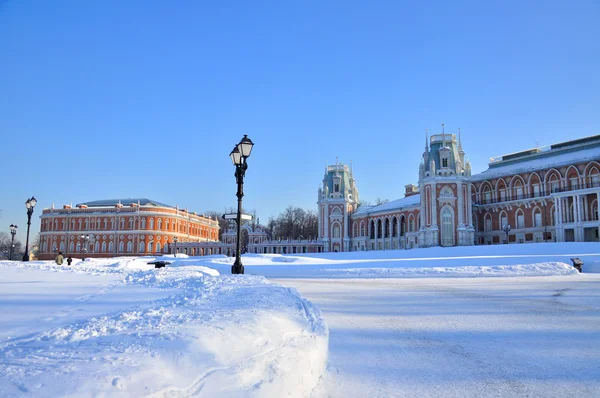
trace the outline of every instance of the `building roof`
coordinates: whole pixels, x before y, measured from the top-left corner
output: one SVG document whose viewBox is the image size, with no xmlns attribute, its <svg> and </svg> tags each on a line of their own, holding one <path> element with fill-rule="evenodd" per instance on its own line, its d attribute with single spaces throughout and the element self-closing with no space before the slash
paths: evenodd
<svg viewBox="0 0 600 398">
<path fill-rule="evenodd" d="M 556 144 L 543 148 L 538 148 L 492 158 L 488 169 L 481 173 L 472 176 L 472 181 L 478 181 L 526 172 L 552 168 L 594 160 L 600 160 L 600 135 L 596 135 Z"/>
<path fill-rule="evenodd" d="M 376 213 L 392 212 L 402 210 L 410 207 L 414 207 L 420 205 L 420 194 L 416 194 L 395 200 L 376 206 L 363 206 L 359 207 L 357 211 L 351 216 L 363 216 L 370 215 Z"/>
<path fill-rule="evenodd" d="M 148 206 L 168 208 L 174 208 L 176 207 L 155 201 L 145 198 L 125 198 L 123 199 L 108 199 L 92 201 L 80 203 L 75 206 L 84 205 L 88 207 L 114 207 L 120 203 L 124 206 L 129 206 L 132 204 L 138 204 L 138 202 L 140 206 Z"/>
</svg>

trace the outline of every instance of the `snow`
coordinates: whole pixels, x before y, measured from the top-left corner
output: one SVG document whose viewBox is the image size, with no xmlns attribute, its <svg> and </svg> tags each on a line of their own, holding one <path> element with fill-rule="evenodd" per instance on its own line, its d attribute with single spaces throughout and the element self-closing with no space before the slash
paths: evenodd
<svg viewBox="0 0 600 398">
<path fill-rule="evenodd" d="M 531 395 L 536 396 L 600 396 L 600 274 L 600 251 L 597 243 L 547 243 L 362 252 L 285 255 L 243 255 L 246 275 L 229 275 L 234 258 L 174 256 L 75 260 L 72 266 L 59 266 L 50 261 L 0 262 L 0 389 L 0 397 L 163 396 L 243 397 L 451 396 Z M 579 274 L 571 265 L 571 257 L 582 258 L 584 274 Z M 165 268 L 155 269 L 147 263 L 156 259 L 171 262 Z"/>
<path fill-rule="evenodd" d="M 351 216 L 355 217 L 370 214 L 381 212 L 388 212 L 392 210 L 404 209 L 404 208 L 416 206 L 420 203 L 420 194 L 416 194 L 399 199 L 395 200 L 375 206 L 369 206 L 361 207 Z"/>
</svg>

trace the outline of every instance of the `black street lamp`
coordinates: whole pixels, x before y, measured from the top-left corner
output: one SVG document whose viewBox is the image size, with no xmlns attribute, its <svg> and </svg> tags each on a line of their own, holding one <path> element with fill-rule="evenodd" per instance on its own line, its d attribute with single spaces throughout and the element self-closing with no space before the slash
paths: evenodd
<svg viewBox="0 0 600 398">
<path fill-rule="evenodd" d="M 25 205 L 26 205 L 28 220 L 27 224 L 27 228 L 26 243 L 25 250 L 22 261 L 29 261 L 28 245 L 30 228 L 31 221 L 31 217 L 33 213 L 34 208 L 37 203 L 37 200 L 32 196 L 31 198 L 26 201 Z"/>
<path fill-rule="evenodd" d="M 11 243 L 9 260 L 12 260 L 12 256 L 14 251 L 15 244 L 14 246 L 14 240 L 16 232 L 17 232 L 18 226 L 16 225 L 11 224 L 10 227 L 10 232 L 12 236 L 12 240 Z"/>
<path fill-rule="evenodd" d="M 173 239 L 174 245 L 174 257 L 176 257 L 177 253 L 177 247 L 178 237 L 174 237 Z"/>
<path fill-rule="evenodd" d="M 230 154 L 231 159 L 235 167 L 235 176 L 237 184 L 237 196 L 238 200 L 237 219 L 237 230 L 236 253 L 236 259 L 232 267 L 232 274 L 244 274 L 244 268 L 241 261 L 241 220 L 242 208 L 243 186 L 243 181 L 247 167 L 247 159 L 250 155 L 254 144 L 246 135 L 240 141 L 233 149 Z"/>
<path fill-rule="evenodd" d="M 85 234 L 83 234 L 80 236 L 81 242 L 82 240 L 81 246 L 82 244 L 82 253 L 83 251 L 82 261 L 85 260 L 85 259 L 87 252 L 90 239 L 90 236 Z"/>
<path fill-rule="evenodd" d="M 505 239 L 505 243 L 508 244 L 509 240 L 509 233 L 511 229 L 511 228 L 510 224 L 507 224 L 502 227 L 504 228 L 502 228 L 506 235 Z"/>
</svg>

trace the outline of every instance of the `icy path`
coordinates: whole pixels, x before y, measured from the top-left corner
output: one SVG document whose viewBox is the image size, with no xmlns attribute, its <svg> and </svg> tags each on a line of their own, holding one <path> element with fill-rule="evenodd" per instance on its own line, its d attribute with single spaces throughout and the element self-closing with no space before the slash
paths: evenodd
<svg viewBox="0 0 600 398">
<path fill-rule="evenodd" d="M 303 280 L 283 279 L 275 282 L 298 289 L 300 293 L 321 309 L 330 329 L 330 344 L 328 371 L 318 387 L 316 397 L 486 397 L 490 396 L 515 397 L 600 397 L 600 275 L 581 276 L 453 279 Z"/>
</svg>

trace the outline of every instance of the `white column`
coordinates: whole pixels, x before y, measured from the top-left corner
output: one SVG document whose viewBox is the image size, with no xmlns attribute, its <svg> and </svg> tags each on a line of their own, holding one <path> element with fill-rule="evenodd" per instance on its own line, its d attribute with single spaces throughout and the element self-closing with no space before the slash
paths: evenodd
<svg viewBox="0 0 600 398">
<path fill-rule="evenodd" d="M 459 180 L 457 183 L 458 206 L 458 221 L 459 227 L 464 224 L 464 205 L 462 184 Z"/>
<path fill-rule="evenodd" d="M 432 226 L 437 227 L 437 189 L 436 184 L 432 184 L 431 187 L 431 206 L 432 222 Z"/>
</svg>

